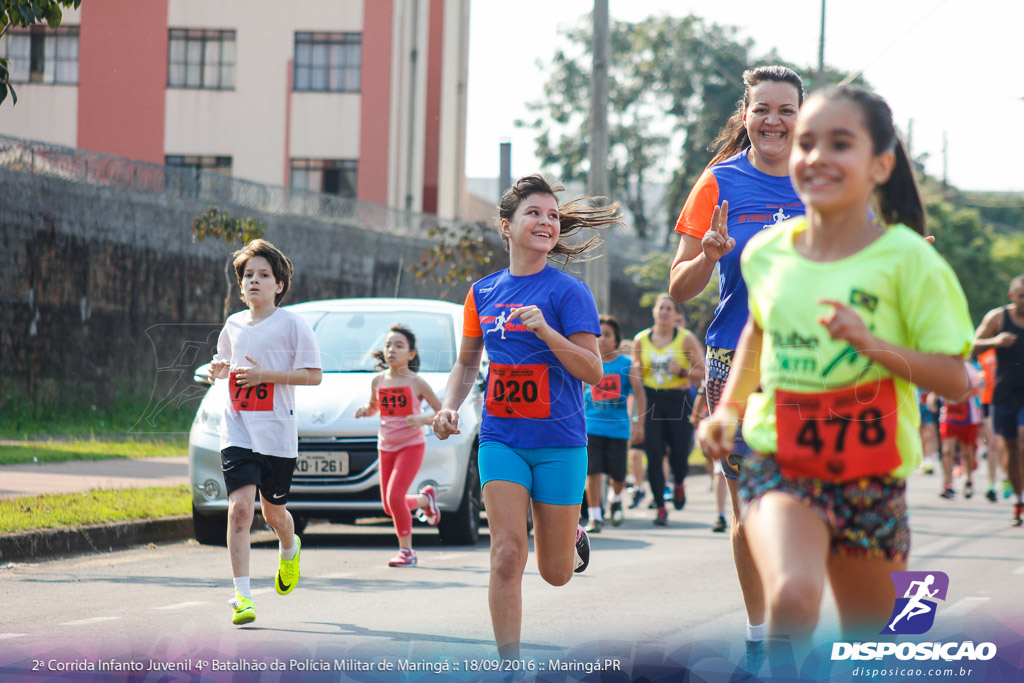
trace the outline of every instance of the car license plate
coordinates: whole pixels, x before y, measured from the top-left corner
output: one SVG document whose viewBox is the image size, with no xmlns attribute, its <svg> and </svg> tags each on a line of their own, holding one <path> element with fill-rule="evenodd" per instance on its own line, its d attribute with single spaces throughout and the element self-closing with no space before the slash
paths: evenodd
<svg viewBox="0 0 1024 683">
<path fill-rule="evenodd" d="M 349 474 L 349 454 L 345 452 L 300 452 L 296 465 L 296 474 L 307 475 L 322 475 L 326 474 L 345 475 Z"/>
</svg>

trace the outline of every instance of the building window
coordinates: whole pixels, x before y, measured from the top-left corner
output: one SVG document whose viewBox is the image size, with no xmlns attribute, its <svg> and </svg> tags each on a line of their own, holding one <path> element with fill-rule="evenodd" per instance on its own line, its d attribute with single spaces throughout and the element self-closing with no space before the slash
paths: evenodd
<svg viewBox="0 0 1024 683">
<path fill-rule="evenodd" d="M 204 89 L 229 90 L 234 89 L 234 70 L 236 59 L 236 32 L 231 30 L 169 29 L 168 87 Z"/>
<path fill-rule="evenodd" d="M 296 32 L 295 37 L 294 76 L 293 89 L 299 91 L 359 92 L 361 83 L 361 33 L 328 33 Z"/>
<path fill-rule="evenodd" d="M 79 27 L 69 27 L 50 29 L 40 26 L 33 26 L 30 30 L 9 32 L 0 39 L 0 55 L 9 60 L 10 82 L 60 84 L 77 85 L 78 79 Z"/>
<path fill-rule="evenodd" d="M 357 172 L 358 164 L 356 160 L 292 159 L 291 164 L 290 185 L 291 189 L 334 194 L 344 198 L 355 199 L 357 194 Z"/>
<path fill-rule="evenodd" d="M 198 171 L 205 171 L 217 173 L 227 176 L 231 176 L 232 172 L 232 157 L 228 156 L 208 156 L 186 155 L 167 155 L 165 158 L 165 164 L 170 167 L 189 168 Z"/>
</svg>

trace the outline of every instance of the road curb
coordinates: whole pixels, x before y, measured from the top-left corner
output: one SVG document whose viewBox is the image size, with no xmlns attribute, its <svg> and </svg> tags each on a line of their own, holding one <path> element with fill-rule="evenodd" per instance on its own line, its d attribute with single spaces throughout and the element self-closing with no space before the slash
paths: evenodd
<svg viewBox="0 0 1024 683">
<path fill-rule="evenodd" d="M 23 561 L 36 561 L 61 556 L 93 552 L 106 552 L 130 546 L 149 543 L 178 541 L 191 537 L 193 532 L 191 514 L 153 519 L 95 525 L 66 529 L 46 529 L 0 535 L 0 563 Z"/>
</svg>

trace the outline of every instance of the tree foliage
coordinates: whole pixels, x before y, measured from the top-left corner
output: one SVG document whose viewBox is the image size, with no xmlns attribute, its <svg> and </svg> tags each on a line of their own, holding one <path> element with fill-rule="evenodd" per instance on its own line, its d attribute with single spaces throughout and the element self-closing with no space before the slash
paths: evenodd
<svg viewBox="0 0 1024 683">
<path fill-rule="evenodd" d="M 625 271 L 643 291 L 639 303 L 641 308 L 648 308 L 653 306 L 658 295 L 666 291 L 669 280 L 670 267 L 675 254 L 661 251 L 648 253 L 641 263 L 627 266 Z M 707 287 L 696 297 L 683 305 L 683 310 L 686 316 L 688 329 L 697 335 L 699 339 L 704 339 L 707 329 L 714 317 L 714 312 L 719 302 L 717 279 L 713 276 Z"/>
<path fill-rule="evenodd" d="M 10 26 L 25 28 L 44 21 L 53 29 L 61 24 L 64 9 L 76 9 L 81 5 L 81 0 L 0 0 L 0 37 L 4 34 Z M 8 62 L 7 58 L 0 58 L 0 105 L 4 102 L 9 93 L 13 104 L 17 104 L 17 97 L 14 88 L 10 85 Z"/>
<path fill-rule="evenodd" d="M 474 282 L 488 272 L 494 259 L 494 252 L 487 238 L 488 232 L 487 226 L 481 222 L 460 224 L 456 227 L 449 227 L 438 223 L 428 231 L 427 237 L 434 245 L 424 252 L 419 262 L 410 267 L 416 277 L 433 281 L 441 287 L 439 298 L 445 298 L 459 282 Z"/>
<path fill-rule="evenodd" d="M 242 219 L 233 216 L 217 207 L 212 207 L 204 213 L 194 218 L 192 228 L 194 240 L 202 242 L 207 238 L 221 239 L 229 245 L 242 246 L 255 239 L 263 237 L 266 229 L 265 224 L 250 217 Z M 226 291 L 223 303 L 223 319 L 228 317 L 231 293 L 236 285 L 232 265 L 233 258 L 229 254 L 225 267 Z"/>
</svg>

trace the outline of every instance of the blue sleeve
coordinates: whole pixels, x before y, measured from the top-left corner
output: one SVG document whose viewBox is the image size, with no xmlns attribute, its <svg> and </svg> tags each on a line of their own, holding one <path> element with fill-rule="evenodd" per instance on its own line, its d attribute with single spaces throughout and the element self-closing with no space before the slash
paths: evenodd
<svg viewBox="0 0 1024 683">
<path fill-rule="evenodd" d="M 589 287 L 583 282 L 575 278 L 571 278 L 570 286 L 566 287 L 559 300 L 558 315 L 563 335 L 567 337 L 577 332 L 588 332 L 599 336 L 601 331 L 596 303 Z"/>
</svg>

